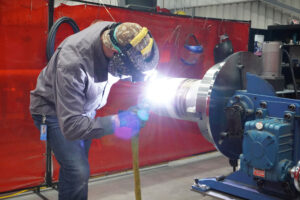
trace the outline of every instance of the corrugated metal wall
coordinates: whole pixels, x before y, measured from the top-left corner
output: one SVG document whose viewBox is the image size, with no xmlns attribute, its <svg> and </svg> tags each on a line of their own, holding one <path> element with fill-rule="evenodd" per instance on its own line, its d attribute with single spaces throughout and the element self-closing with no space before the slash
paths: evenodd
<svg viewBox="0 0 300 200">
<path fill-rule="evenodd" d="M 266 29 L 268 25 L 279 24 L 287 24 L 290 19 L 293 18 L 300 19 L 300 13 L 292 12 L 288 11 L 288 10 L 265 3 L 263 0 L 157 0 L 157 5 L 163 8 L 170 9 L 174 11 L 179 10 L 184 10 L 188 15 L 192 15 L 201 17 L 205 17 L 225 19 L 247 20 L 251 20 L 251 28 Z M 294 8 L 300 9 L 300 0 L 274 0 L 283 3 Z M 94 2 L 118 6 L 118 0 L 88 0 Z M 75 3 L 67 0 L 55 0 L 56 4 L 62 3 L 71 4 Z"/>
<path fill-rule="evenodd" d="M 300 13 L 291 12 L 286 9 L 281 8 L 264 2 L 265 1 L 253 0 L 214 0 L 209 1 L 205 0 L 158 0 L 158 5 L 169 9 L 178 10 L 184 10 L 188 15 L 192 15 L 194 11 L 195 16 L 216 18 L 225 19 L 251 20 L 251 24 L 252 28 L 266 29 L 268 25 L 279 24 L 288 24 L 289 19 L 293 18 L 300 19 Z M 300 9 L 300 0 L 279 0 L 277 1 L 295 8 Z"/>
</svg>

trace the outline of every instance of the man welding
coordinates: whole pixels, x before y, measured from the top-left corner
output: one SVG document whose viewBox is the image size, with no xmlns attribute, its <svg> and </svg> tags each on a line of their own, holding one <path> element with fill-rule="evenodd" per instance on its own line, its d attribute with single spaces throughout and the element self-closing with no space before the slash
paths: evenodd
<svg viewBox="0 0 300 200">
<path fill-rule="evenodd" d="M 57 49 L 47 65 L 38 76 L 36 88 L 30 94 L 30 109 L 35 125 L 41 130 L 41 139 L 46 139 L 60 165 L 59 182 L 59 200 L 83 200 L 88 198 L 88 181 L 90 174 L 88 159 L 88 154 L 92 139 L 115 133 L 116 128 L 127 127 L 132 129 L 132 134 L 136 134 L 142 126 L 145 119 L 140 118 L 137 113 L 137 109 L 133 109 L 114 115 L 103 117 L 95 117 L 96 111 L 105 105 L 111 86 L 120 79 L 129 77 L 134 82 L 144 80 L 146 72 L 154 69 L 158 63 L 159 57 L 158 48 L 148 29 L 135 23 L 115 23 L 102 21 L 93 24 L 87 28 L 65 39 Z"/>
</svg>

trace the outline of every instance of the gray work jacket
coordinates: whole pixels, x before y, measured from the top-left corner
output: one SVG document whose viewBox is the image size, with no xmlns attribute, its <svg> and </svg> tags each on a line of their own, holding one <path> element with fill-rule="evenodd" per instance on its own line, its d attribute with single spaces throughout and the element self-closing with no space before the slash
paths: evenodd
<svg viewBox="0 0 300 200">
<path fill-rule="evenodd" d="M 30 92 L 30 110 L 31 114 L 46 115 L 56 115 L 59 121 L 60 127 L 63 134 L 68 140 L 97 138 L 107 134 L 113 133 L 114 124 L 113 122 L 114 116 L 93 118 L 93 113 L 105 105 L 112 84 L 116 82 L 116 79 L 111 80 L 108 75 L 108 61 L 103 52 L 100 36 L 103 30 L 113 22 L 98 22 L 79 32 L 66 38 L 58 48 L 45 68 L 40 73 L 37 80 L 36 88 Z"/>
</svg>

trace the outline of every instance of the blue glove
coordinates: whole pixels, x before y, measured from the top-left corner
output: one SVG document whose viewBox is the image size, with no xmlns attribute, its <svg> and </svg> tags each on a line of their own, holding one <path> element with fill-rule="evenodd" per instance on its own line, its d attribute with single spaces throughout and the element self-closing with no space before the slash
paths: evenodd
<svg viewBox="0 0 300 200">
<path fill-rule="evenodd" d="M 140 105 L 130 107 L 128 110 L 129 111 L 136 114 L 138 117 L 144 124 L 145 126 L 145 122 L 148 121 L 149 117 L 149 107 L 148 107 L 144 105 L 138 104 Z M 144 127 L 143 125 L 142 127 Z"/>
<path fill-rule="evenodd" d="M 119 127 L 116 127 L 115 132 L 117 136 L 126 139 L 128 139 L 135 135 L 139 133 L 140 129 L 144 127 L 146 123 L 146 122 L 149 118 L 149 109 L 145 108 L 142 108 L 138 106 L 132 106 L 126 111 L 122 111 L 118 113 L 118 116 L 120 124 Z"/>
</svg>

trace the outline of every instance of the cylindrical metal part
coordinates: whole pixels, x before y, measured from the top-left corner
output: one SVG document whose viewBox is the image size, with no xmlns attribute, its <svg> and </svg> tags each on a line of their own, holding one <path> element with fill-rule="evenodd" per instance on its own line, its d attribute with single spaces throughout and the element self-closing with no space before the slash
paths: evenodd
<svg viewBox="0 0 300 200">
<path fill-rule="evenodd" d="M 197 92 L 200 85 L 201 80 L 195 79 L 176 78 L 172 78 L 168 77 L 158 81 L 154 84 L 158 84 L 153 88 L 158 88 L 160 91 L 158 95 L 154 97 L 153 96 L 150 98 L 154 98 L 150 103 L 153 110 L 160 115 L 164 116 L 168 116 L 173 118 L 186 120 L 193 121 L 198 121 L 199 117 L 196 111 L 197 96 Z"/>
<path fill-rule="evenodd" d="M 275 42 L 264 42 L 263 45 L 262 54 L 263 66 L 262 77 L 269 78 L 273 78 L 281 76 L 281 61 L 282 57 L 281 48 L 282 43 L 278 41 L 273 41 Z"/>
<path fill-rule="evenodd" d="M 225 109 L 229 100 L 237 90 L 245 89 L 246 84 L 246 73 L 249 72 L 253 74 L 261 74 L 261 60 L 256 56 L 249 52 L 239 52 L 230 56 L 223 62 L 216 64 L 208 70 L 202 79 L 172 78 L 170 77 L 161 79 L 157 79 L 150 84 L 148 98 L 152 110 L 157 114 L 174 118 L 197 122 L 201 133 L 207 140 L 214 144 L 216 148 L 226 156 L 232 159 L 237 159 L 241 152 L 241 139 L 224 140 L 221 133 L 226 132 L 227 125 Z"/>
</svg>

